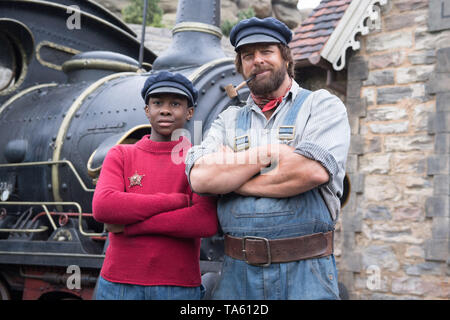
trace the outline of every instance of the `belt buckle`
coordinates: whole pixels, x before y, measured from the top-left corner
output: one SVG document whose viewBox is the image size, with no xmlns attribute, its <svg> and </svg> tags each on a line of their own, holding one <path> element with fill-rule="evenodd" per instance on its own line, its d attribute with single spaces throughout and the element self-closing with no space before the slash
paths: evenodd
<svg viewBox="0 0 450 320">
<path fill-rule="evenodd" d="M 242 239 L 242 251 L 244 255 L 244 260 L 247 264 L 256 266 L 265 267 L 270 266 L 272 262 L 269 240 L 268 239 L 263 237 L 249 236 L 244 236 Z M 247 239 L 256 240 L 261 240 L 266 244 L 267 252 L 267 263 L 263 264 L 252 264 L 248 262 L 246 252 L 246 241 Z"/>
</svg>

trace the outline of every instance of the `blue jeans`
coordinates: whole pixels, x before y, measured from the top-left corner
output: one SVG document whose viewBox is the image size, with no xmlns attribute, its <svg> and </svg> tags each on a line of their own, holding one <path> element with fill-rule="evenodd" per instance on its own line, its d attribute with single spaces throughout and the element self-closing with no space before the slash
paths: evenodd
<svg viewBox="0 0 450 320">
<path fill-rule="evenodd" d="M 332 255 L 326 257 L 303 260 L 286 263 L 279 263 L 273 264 L 267 267 L 262 267 L 249 265 L 244 261 L 233 259 L 225 255 L 221 275 L 213 294 L 212 298 L 216 300 L 243 299 L 258 300 L 262 299 L 277 300 L 340 300 L 337 278 L 337 273 L 334 256 Z"/>
<path fill-rule="evenodd" d="M 136 285 L 110 282 L 100 276 L 98 282 L 95 300 L 199 300 L 203 298 L 205 291 L 204 286 L 192 287 L 170 286 L 152 286 Z"/>
<path fill-rule="evenodd" d="M 245 261 L 237 260 L 225 256 L 219 281 L 213 293 L 213 299 L 293 299 L 298 300 L 339 299 L 338 277 L 334 255 L 326 257 L 303 260 L 286 263 L 276 263 L 266 267 L 248 265 Z M 229 194 L 219 198 L 218 209 L 218 216 L 223 232 L 237 237 L 250 236 L 263 237 L 269 239 L 280 239 L 327 232 L 333 230 L 335 224 L 318 190 L 314 189 L 293 197 L 284 198 L 245 197 L 235 194 Z"/>
</svg>

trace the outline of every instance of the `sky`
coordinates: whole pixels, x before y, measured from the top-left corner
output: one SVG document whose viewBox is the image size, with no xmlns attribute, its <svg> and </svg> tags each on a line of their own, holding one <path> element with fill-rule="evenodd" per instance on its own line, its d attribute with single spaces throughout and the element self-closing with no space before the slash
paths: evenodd
<svg viewBox="0 0 450 320">
<path fill-rule="evenodd" d="M 314 8 L 322 1 L 320 0 L 299 0 L 298 4 L 298 8 L 300 9 L 309 8 Z"/>
</svg>

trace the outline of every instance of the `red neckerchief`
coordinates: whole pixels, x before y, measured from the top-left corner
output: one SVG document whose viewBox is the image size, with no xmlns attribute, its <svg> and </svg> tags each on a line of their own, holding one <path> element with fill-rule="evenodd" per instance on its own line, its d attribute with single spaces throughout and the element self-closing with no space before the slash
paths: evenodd
<svg viewBox="0 0 450 320">
<path fill-rule="evenodd" d="M 259 97 L 252 94 L 251 95 L 255 103 L 261 108 L 262 112 L 265 112 L 273 109 L 277 107 L 282 101 L 285 96 L 289 91 L 291 89 L 292 83 L 291 81 L 291 84 L 287 89 L 283 95 L 277 98 L 265 97 Z"/>
</svg>

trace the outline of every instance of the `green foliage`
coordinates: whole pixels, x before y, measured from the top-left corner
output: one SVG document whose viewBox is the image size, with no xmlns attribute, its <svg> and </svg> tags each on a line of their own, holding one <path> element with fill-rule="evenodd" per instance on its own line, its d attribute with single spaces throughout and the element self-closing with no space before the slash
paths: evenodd
<svg viewBox="0 0 450 320">
<path fill-rule="evenodd" d="M 231 29 L 234 28 L 232 27 L 238 23 L 236 22 L 232 22 L 228 20 L 226 20 L 222 23 L 221 27 L 222 33 L 226 36 L 228 37 L 230 35 Z"/>
<path fill-rule="evenodd" d="M 230 33 L 232 28 L 239 22 L 242 20 L 250 18 L 255 16 L 255 12 L 254 11 L 251 7 L 246 10 L 238 12 L 238 17 L 237 21 L 233 22 L 226 20 L 222 23 L 221 28 L 223 34 L 228 37 Z"/>
<path fill-rule="evenodd" d="M 122 10 L 122 14 L 123 18 L 126 23 L 142 24 L 143 19 L 144 5 L 144 0 L 130 0 L 130 4 Z M 146 25 L 156 27 L 163 27 L 162 23 L 162 19 L 163 11 L 159 6 L 159 0 L 148 0 L 147 16 Z"/>
</svg>

